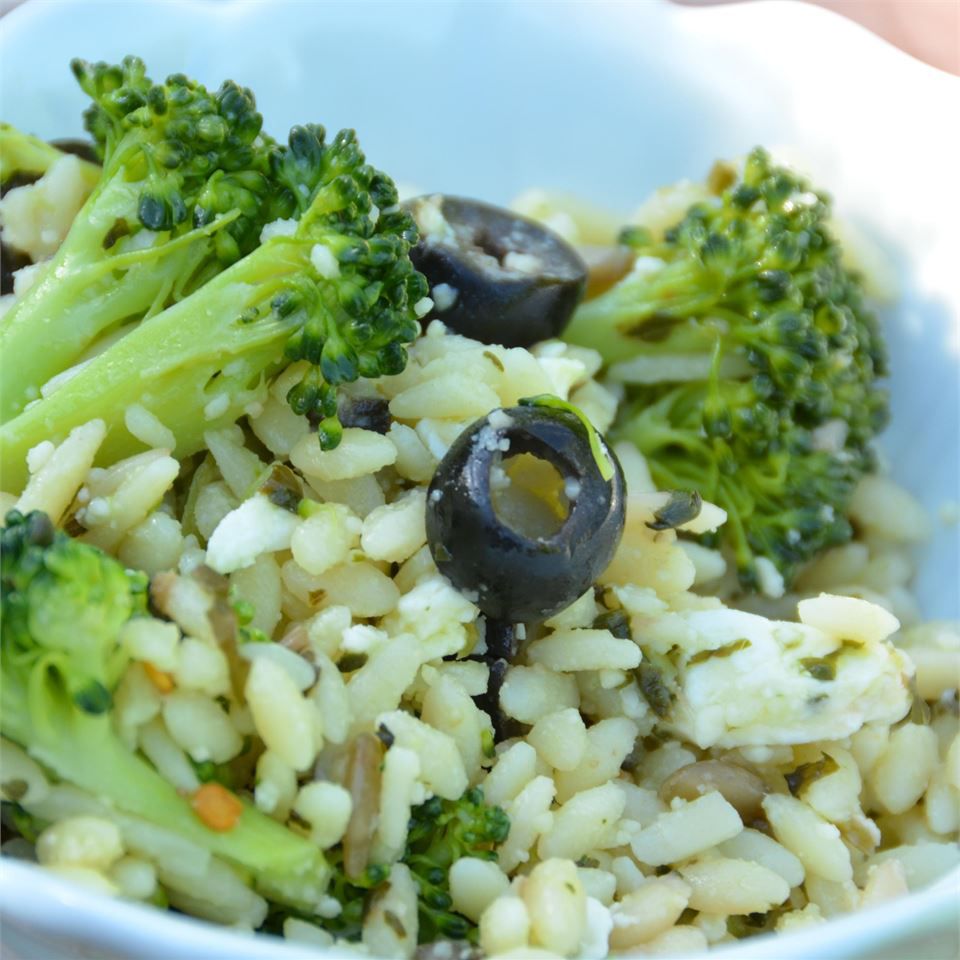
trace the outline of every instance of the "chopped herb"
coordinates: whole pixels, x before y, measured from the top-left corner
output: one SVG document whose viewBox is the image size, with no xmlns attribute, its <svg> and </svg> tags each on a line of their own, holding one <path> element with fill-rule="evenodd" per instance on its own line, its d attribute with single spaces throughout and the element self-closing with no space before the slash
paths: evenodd
<svg viewBox="0 0 960 960">
<path fill-rule="evenodd" d="M 282 464 L 273 464 L 266 475 L 257 486 L 258 492 L 264 494 L 270 502 L 279 507 L 293 513 L 298 513 L 298 509 L 303 498 L 303 490 L 300 480 L 290 468 Z"/>
<path fill-rule="evenodd" d="M 384 913 L 384 920 L 387 924 L 399 938 L 406 938 L 407 932 L 400 919 L 393 911 L 387 910 Z"/>
<path fill-rule="evenodd" d="M 48 825 L 49 821 L 44 820 L 29 813 L 17 803 L 4 801 L 0 807 L 2 807 L 2 821 L 4 828 L 10 828 L 30 843 L 35 844 L 39 836 Z"/>
<path fill-rule="evenodd" d="M 188 757 L 198 779 L 202 783 L 215 782 L 229 789 L 235 789 L 235 778 L 230 765 L 226 763 L 218 764 L 210 760 L 199 762 Z"/>
<path fill-rule="evenodd" d="M 348 398 L 341 396 L 338 400 L 338 414 L 341 424 L 344 428 L 351 427 L 360 428 L 382 434 L 388 434 L 392 421 L 387 401 L 379 397 Z"/>
<path fill-rule="evenodd" d="M 592 455 L 602 477 L 606 481 L 611 481 L 614 476 L 614 467 L 610 457 L 606 451 L 598 432 L 586 416 L 578 407 L 555 396 L 548 394 L 544 394 L 531 397 L 521 398 L 518 403 L 523 406 L 538 406 L 563 410 L 574 415 L 583 425 L 586 430 Z"/>
<path fill-rule="evenodd" d="M 799 662 L 802 668 L 815 679 L 821 682 L 826 682 L 834 680 L 836 676 L 836 666 L 839 659 L 844 653 L 862 649 L 862 644 L 857 641 L 844 639 L 836 649 L 821 657 L 814 657 L 802 658 Z"/>
<path fill-rule="evenodd" d="M 822 682 L 826 682 L 834 680 L 836 670 L 834 662 L 825 657 L 821 658 L 815 658 L 812 657 L 800 659 L 800 666 L 816 680 Z"/>
<path fill-rule="evenodd" d="M 658 531 L 673 529 L 691 521 L 699 515 L 702 507 L 702 498 L 698 492 L 672 491 L 669 500 L 665 505 L 655 512 L 653 521 L 645 523 L 647 527 L 653 530 Z"/>
<path fill-rule="evenodd" d="M 791 772 L 784 775 L 788 788 L 793 796 L 797 797 L 810 785 L 823 777 L 830 775 L 839 769 L 839 765 L 835 759 L 824 753 L 817 761 L 800 765 Z"/>
<path fill-rule="evenodd" d="M 644 247 L 648 245 L 652 242 L 652 236 L 650 232 L 647 228 L 639 226 L 627 226 L 622 229 L 618 237 L 618 243 L 625 246 L 632 247 Z"/>
<path fill-rule="evenodd" d="M 310 822 L 294 809 L 288 814 L 288 823 L 306 830 L 310 830 L 311 826 Z"/>
<path fill-rule="evenodd" d="M 751 641 L 745 638 L 742 638 L 730 643 L 717 648 L 699 651 L 689 659 L 688 665 L 692 665 L 704 662 L 710 659 L 726 658 L 739 651 L 751 647 Z"/>
<path fill-rule="evenodd" d="M 486 358 L 502 373 L 505 369 L 503 363 L 498 356 L 491 351 L 485 350 L 482 355 Z"/>
<path fill-rule="evenodd" d="M 630 751 L 621 763 L 621 769 L 629 773 L 634 772 L 639 766 L 643 758 L 647 751 L 644 747 L 642 739 L 638 737 Z"/>
<path fill-rule="evenodd" d="M 364 666 L 367 661 L 367 654 L 359 653 L 346 653 L 339 661 L 338 666 L 342 673 L 349 673 L 359 669 Z"/>
<path fill-rule="evenodd" d="M 120 217 L 115 220 L 113 224 L 104 236 L 102 243 L 103 250 L 107 250 L 114 246 L 121 238 L 128 236 L 131 232 L 130 226 L 126 219 Z"/>
<path fill-rule="evenodd" d="M 929 725 L 931 721 L 932 715 L 929 704 L 920 696 L 917 685 L 916 677 L 915 675 L 910 679 L 908 688 L 912 696 L 912 700 L 911 709 L 908 716 L 909 722 L 918 725 Z"/>
<path fill-rule="evenodd" d="M 641 693 L 650 707 L 658 717 L 663 718 L 669 714 L 673 698 L 663 679 L 661 671 L 651 663 L 644 660 L 634 672 L 638 682 Z"/>
<path fill-rule="evenodd" d="M 753 913 L 752 914 L 732 916 L 727 918 L 727 930 L 733 936 L 739 939 L 755 936 L 764 932 L 767 928 L 768 920 L 773 914 Z"/>
<path fill-rule="evenodd" d="M 606 629 L 615 637 L 621 639 L 631 639 L 630 621 L 628 616 L 624 610 L 618 609 L 605 612 L 596 617 L 592 625 L 594 629 Z"/>
<path fill-rule="evenodd" d="M 12 779 L 3 782 L 1 786 L 5 800 L 19 802 L 27 793 L 29 789 L 29 784 L 25 781 L 21 779 Z"/>
<path fill-rule="evenodd" d="M 388 749 L 395 743 L 395 736 L 385 724 L 381 723 L 376 731 L 376 735 L 383 744 L 386 749 Z"/>
</svg>

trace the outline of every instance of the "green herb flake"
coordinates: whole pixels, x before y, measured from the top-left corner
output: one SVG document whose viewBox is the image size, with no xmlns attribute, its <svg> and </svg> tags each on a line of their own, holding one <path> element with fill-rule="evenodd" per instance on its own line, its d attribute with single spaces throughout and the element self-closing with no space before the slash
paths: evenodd
<svg viewBox="0 0 960 960">
<path fill-rule="evenodd" d="M 814 657 L 802 658 L 799 662 L 803 669 L 816 680 L 823 682 L 835 681 L 837 662 L 843 654 L 850 653 L 862 649 L 862 643 L 845 638 L 836 649 L 821 657 Z"/>
<path fill-rule="evenodd" d="M 814 679 L 821 682 L 829 682 L 835 679 L 836 670 L 834 662 L 826 657 L 817 658 L 813 657 L 803 658 L 799 661 L 802 668 Z"/>
<path fill-rule="evenodd" d="M 615 637 L 621 639 L 631 639 L 630 623 L 629 618 L 623 609 L 608 611 L 597 616 L 592 625 L 594 629 L 606 629 Z"/>
<path fill-rule="evenodd" d="M 303 489 L 299 479 L 290 468 L 282 464 L 274 464 L 258 485 L 258 492 L 264 494 L 271 503 L 292 513 L 298 513 L 303 496 Z"/>
<path fill-rule="evenodd" d="M 673 698 L 663 679 L 661 671 L 651 663 L 643 661 L 635 671 L 641 694 L 656 715 L 662 719 L 668 715 L 672 706 Z"/>
<path fill-rule="evenodd" d="M 924 726 L 930 724 L 932 716 L 931 709 L 929 705 L 919 694 L 917 685 L 916 676 L 912 676 L 907 687 L 912 697 L 911 708 L 909 714 L 909 722 L 915 724 Z"/>
<path fill-rule="evenodd" d="M 646 523 L 647 528 L 657 531 L 661 531 L 676 528 L 695 519 L 700 513 L 702 506 L 702 498 L 698 492 L 672 491 L 668 502 L 654 513 L 654 520 Z"/>
<path fill-rule="evenodd" d="M 813 783 L 822 778 L 835 772 L 839 769 L 839 765 L 833 757 L 825 754 L 816 761 L 800 765 L 790 772 L 784 775 L 788 788 L 793 796 L 797 797 Z"/>
<path fill-rule="evenodd" d="M 692 656 L 688 661 L 688 667 L 712 659 L 717 659 L 729 657 L 733 654 L 751 646 L 751 640 L 742 638 L 717 648 L 700 651 Z"/>
<path fill-rule="evenodd" d="M 601 476 L 606 481 L 612 480 L 615 472 L 613 463 L 602 442 L 599 433 L 587 417 L 578 407 L 551 394 L 543 394 L 530 397 L 522 398 L 518 401 L 521 406 L 535 406 L 561 410 L 571 414 L 579 420 L 586 430 L 591 451 Z"/>
</svg>

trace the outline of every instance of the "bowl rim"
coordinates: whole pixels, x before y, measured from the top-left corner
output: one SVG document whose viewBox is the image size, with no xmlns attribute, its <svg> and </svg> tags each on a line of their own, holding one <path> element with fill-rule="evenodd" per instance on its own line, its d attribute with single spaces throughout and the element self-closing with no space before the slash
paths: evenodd
<svg viewBox="0 0 960 960">
<path fill-rule="evenodd" d="M 242 932 L 189 916 L 169 913 L 140 903 L 120 900 L 83 888 L 34 864 L 7 859 L 0 863 L 0 916 L 4 923 L 66 937 L 76 942 L 123 950 L 132 943 L 154 942 L 163 948 L 138 955 L 168 957 L 175 944 L 183 950 L 182 957 L 230 957 L 234 960 L 261 960 L 268 955 L 279 960 L 304 960 L 308 957 L 336 956 L 324 948 L 267 934 Z M 946 933 L 960 922 L 960 866 L 930 886 L 893 901 L 878 904 L 787 934 L 765 934 L 712 948 L 708 954 L 729 960 L 767 960 L 774 955 L 780 960 L 835 955 L 838 941 L 855 940 L 859 952 L 902 942 L 920 930 L 928 934 Z"/>
</svg>

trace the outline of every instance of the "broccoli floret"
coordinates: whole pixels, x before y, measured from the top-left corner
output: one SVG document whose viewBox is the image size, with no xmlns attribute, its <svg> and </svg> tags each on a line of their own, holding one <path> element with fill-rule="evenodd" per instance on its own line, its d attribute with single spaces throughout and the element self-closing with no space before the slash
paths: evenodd
<svg viewBox="0 0 960 960">
<path fill-rule="evenodd" d="M 842 267 L 840 248 L 828 230 L 829 200 L 792 172 L 774 165 L 761 148 L 750 153 L 739 179 L 729 168 L 713 178 L 715 199 L 694 205 L 658 242 L 642 229 L 627 230 L 623 239 L 636 248 L 635 268 L 609 291 L 581 306 L 565 336 L 571 342 L 600 350 L 614 375 L 628 382 L 627 397 L 614 426 L 613 437 L 632 441 L 649 460 L 652 474 L 660 488 L 695 490 L 729 512 L 719 539 L 731 549 L 744 587 L 757 587 L 756 557 L 768 557 L 789 581 L 800 565 L 820 551 L 849 539 L 852 531 L 844 513 L 856 481 L 874 465 L 870 442 L 888 421 L 888 397 L 877 381 L 888 373 L 885 348 L 876 318 L 866 307 L 859 279 Z"/>
<path fill-rule="evenodd" d="M 45 174 L 54 163 L 66 154 L 55 146 L 37 137 L 25 133 L 7 123 L 0 122 L 0 183 L 6 187 L 16 181 L 29 182 Z M 84 160 L 77 160 L 85 178 L 92 185 L 99 179 L 100 169 L 97 165 Z"/>
<path fill-rule="evenodd" d="M 303 375 L 287 396 L 293 410 L 317 423 L 322 446 L 331 448 L 340 440 L 336 386 L 359 378 L 399 373 L 406 364 L 406 346 L 418 333 L 416 305 L 428 293 L 427 280 L 413 269 L 408 253 L 417 236 L 411 217 L 399 208 L 393 181 L 367 164 L 352 131 L 343 131 L 328 142 L 321 126 L 294 127 L 287 146 L 272 153 L 271 174 L 281 187 L 276 198 L 276 211 L 291 222 L 291 232 L 276 234 L 190 295 L 134 329 L 89 362 L 55 391 L 0 428 L 0 451 L 9 489 L 23 480 L 26 451 L 44 439 L 62 440 L 74 426 L 101 417 L 110 430 L 100 455 L 106 463 L 141 449 L 124 427 L 124 410 L 136 402 L 153 413 L 176 435 L 176 455 L 182 458 L 203 447 L 204 432 L 233 422 L 249 409 L 265 379 L 283 366 L 300 360 Z"/>
<path fill-rule="evenodd" d="M 162 85 L 151 82 L 140 59 L 129 57 L 119 66 L 75 60 L 71 66 L 82 88 L 94 101 L 84 117 L 104 162 L 98 183 L 72 224 L 67 237 L 34 284 L 6 313 L 0 323 L 0 418 L 7 419 L 23 409 L 52 377 L 82 360 L 98 340 L 127 323 L 152 315 L 190 292 L 223 267 L 236 260 L 257 244 L 262 226 L 272 215 L 272 185 L 268 175 L 272 143 L 260 134 L 261 122 L 251 93 L 228 81 L 214 94 L 180 74 L 169 77 Z"/>
<path fill-rule="evenodd" d="M 473 788 L 454 801 L 435 797 L 414 809 L 409 823 L 407 845 L 401 861 L 408 866 L 418 886 L 419 943 L 429 943 L 439 940 L 476 941 L 477 927 L 471 920 L 453 910 L 449 887 L 449 868 L 461 857 L 497 860 L 496 848 L 508 837 L 510 825 L 508 816 L 502 808 L 485 804 L 481 788 Z M 361 938 L 365 913 L 372 897 L 389 876 L 390 866 L 370 865 L 361 877 L 348 877 L 343 866 L 341 849 L 336 847 L 329 855 L 331 877 L 328 893 L 340 902 L 342 910 L 335 918 L 321 919 L 286 910 L 275 911 L 267 922 L 269 927 L 280 931 L 284 917 L 294 915 L 320 925 L 339 939 L 356 941 Z"/>
<path fill-rule="evenodd" d="M 111 723 L 112 692 L 129 661 L 119 637 L 124 624 L 132 617 L 146 616 L 146 575 L 127 571 L 109 556 L 54 529 L 48 517 L 37 511 L 25 516 L 11 510 L 0 538 L 0 578 L 3 590 L 0 639 L 0 727 L 4 736 L 19 744 L 58 777 L 112 803 L 118 810 L 170 829 L 248 872 L 257 888 L 274 899 L 308 910 L 321 896 L 329 873 L 324 857 L 313 843 L 245 804 L 235 827 L 220 833 L 204 825 L 184 797 L 145 761 L 128 749 L 115 732 Z"/>
<path fill-rule="evenodd" d="M 445 800 L 435 797 L 413 810 L 403 862 L 407 864 L 419 887 L 419 938 L 422 943 L 440 939 L 460 940 L 475 938 L 477 928 L 470 920 L 453 910 L 449 889 L 449 869 L 461 857 L 497 860 L 497 847 L 507 839 L 510 827 L 509 818 L 502 808 L 485 804 L 481 788 L 472 788 L 456 801 Z"/>
</svg>

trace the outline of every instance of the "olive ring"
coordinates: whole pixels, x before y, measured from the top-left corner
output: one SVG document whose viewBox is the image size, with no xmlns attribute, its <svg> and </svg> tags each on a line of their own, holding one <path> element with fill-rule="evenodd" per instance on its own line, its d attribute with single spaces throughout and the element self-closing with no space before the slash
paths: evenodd
<svg viewBox="0 0 960 960">
<path fill-rule="evenodd" d="M 430 548 L 438 569 L 488 617 L 511 622 L 539 622 L 559 612 L 585 592 L 608 565 L 620 540 L 625 518 L 625 483 L 622 469 L 612 452 L 575 413 L 563 409 L 534 406 L 521 406 L 495 411 L 474 423 L 458 437 L 437 468 L 427 495 L 426 527 Z M 532 536 L 504 522 L 496 513 L 491 478 L 504 457 L 527 453 L 552 465 L 563 480 L 569 510 L 558 529 L 549 536 Z M 603 470 L 597 459 L 596 441 L 613 469 Z"/>
</svg>

